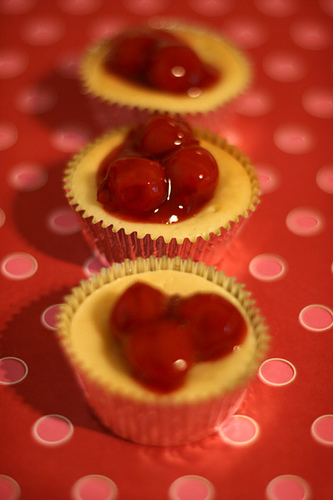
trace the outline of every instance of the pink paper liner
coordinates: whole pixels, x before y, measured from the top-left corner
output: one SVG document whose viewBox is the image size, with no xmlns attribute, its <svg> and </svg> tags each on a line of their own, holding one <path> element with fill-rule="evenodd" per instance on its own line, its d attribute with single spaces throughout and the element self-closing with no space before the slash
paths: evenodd
<svg viewBox="0 0 333 500">
<path fill-rule="evenodd" d="M 223 260 L 227 253 L 232 242 L 242 229 L 247 220 L 252 215 L 253 211 L 248 211 L 248 217 L 240 216 L 237 222 L 231 221 L 228 228 L 220 227 L 220 234 L 211 233 L 208 241 L 199 236 L 194 243 L 186 237 L 182 243 L 178 243 L 174 237 L 168 244 L 161 235 L 158 239 L 153 239 L 149 233 L 143 238 L 138 238 L 136 231 L 130 234 L 126 234 L 123 228 L 115 232 L 111 226 L 104 228 L 102 222 L 94 223 L 91 217 L 86 218 L 82 216 L 82 211 L 76 211 L 75 206 L 71 206 L 79 218 L 81 223 L 83 234 L 87 242 L 105 263 L 110 265 L 115 262 L 122 262 L 126 259 L 134 260 L 138 257 L 147 258 L 150 256 L 154 256 L 158 258 L 165 256 L 172 258 L 179 256 L 183 259 L 191 259 L 196 262 L 200 261 L 204 262 L 207 266 L 218 266 Z"/>
</svg>

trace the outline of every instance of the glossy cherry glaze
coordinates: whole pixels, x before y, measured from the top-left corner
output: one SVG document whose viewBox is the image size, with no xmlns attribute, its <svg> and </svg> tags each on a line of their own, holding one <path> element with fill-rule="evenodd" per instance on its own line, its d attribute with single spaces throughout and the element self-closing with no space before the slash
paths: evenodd
<svg viewBox="0 0 333 500">
<path fill-rule="evenodd" d="M 114 37 L 110 44 L 110 51 L 104 63 L 106 70 L 141 85 L 165 92 L 181 94 L 186 94 L 193 88 L 203 90 L 213 85 L 219 79 L 219 73 L 216 68 L 202 61 L 192 48 L 187 45 L 182 39 L 165 30 L 142 28 L 131 28 Z"/>
<path fill-rule="evenodd" d="M 190 368 L 194 363 L 218 360 L 229 354 L 243 342 L 247 328 L 245 320 L 237 308 L 219 294 L 211 293 L 198 293 L 185 297 L 165 294 L 156 288 L 142 282 L 138 282 L 128 288 L 117 300 L 112 309 L 110 319 L 111 333 L 120 346 L 125 360 L 130 368 L 131 374 L 154 391 L 167 392 L 174 390 L 182 385 Z"/>
<path fill-rule="evenodd" d="M 170 224 L 191 217 L 198 211 L 212 198 L 218 182 L 218 166 L 210 152 L 200 146 L 191 129 L 186 123 L 166 115 L 159 115 L 129 131 L 122 144 L 117 147 L 102 161 L 97 174 L 97 198 L 107 211 L 121 218 L 135 222 L 146 222 Z"/>
</svg>

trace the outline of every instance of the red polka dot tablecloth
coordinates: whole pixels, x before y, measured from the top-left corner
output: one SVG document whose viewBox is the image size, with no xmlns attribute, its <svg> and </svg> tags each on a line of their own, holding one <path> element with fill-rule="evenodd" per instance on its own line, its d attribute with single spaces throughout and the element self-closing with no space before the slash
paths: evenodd
<svg viewBox="0 0 333 500">
<path fill-rule="evenodd" d="M 106 0 L 1 0 L 0 86 L 1 90 L 0 145 L 1 164 L 0 205 L 0 500 L 117 500 L 328 500 L 332 498 L 333 430 L 333 285 L 332 225 L 333 199 L 332 125 L 333 111 L 333 0 L 183 0 L 124 0 L 112 3 Z M 106 430 L 90 412 L 79 387 L 61 353 L 54 335 L 57 307 L 72 286 L 100 269 L 101 264 L 85 243 L 62 191 L 62 174 L 69 157 L 97 134 L 77 78 L 77 62 L 82 52 L 92 41 L 110 36 L 126 26 L 163 16 L 202 23 L 222 33 L 245 52 L 253 64 L 254 79 L 250 88 L 234 104 L 232 112 L 218 124 L 218 132 L 244 151 L 256 165 L 262 185 L 262 203 L 230 250 L 222 266 L 227 274 L 236 276 L 251 289 L 271 328 L 272 347 L 236 414 L 211 437 L 189 445 L 171 448 L 146 447 L 123 441 Z"/>
</svg>

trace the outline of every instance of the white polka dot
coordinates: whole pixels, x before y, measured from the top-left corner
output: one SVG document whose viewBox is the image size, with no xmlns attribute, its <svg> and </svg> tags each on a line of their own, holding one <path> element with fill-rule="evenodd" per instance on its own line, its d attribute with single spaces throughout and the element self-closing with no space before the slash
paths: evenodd
<svg viewBox="0 0 333 500">
<path fill-rule="evenodd" d="M 308 484 L 303 478 L 293 475 L 283 475 L 274 478 L 268 485 L 266 489 L 266 494 L 267 500 L 310 500 L 310 489 Z"/>
<path fill-rule="evenodd" d="M 57 328 L 57 316 L 59 312 L 59 304 L 55 304 L 50 306 L 46 309 L 43 312 L 41 316 L 41 322 L 43 326 L 50 330 L 56 330 Z"/>
<path fill-rule="evenodd" d="M 20 488 L 18 484 L 12 477 L 2 474 L 0 474 L 0 496 L 1 500 L 18 500 L 20 497 L 21 492 Z"/>
<path fill-rule="evenodd" d="M 0 229 L 3 226 L 6 220 L 6 216 L 4 211 L 0 208 Z"/>
<path fill-rule="evenodd" d="M 302 100 L 303 106 L 308 113 L 316 117 L 328 119 L 333 117 L 333 93 L 332 89 L 326 88 L 311 88 L 304 92 Z"/>
<path fill-rule="evenodd" d="M 328 307 L 324 305 L 318 304 L 314 304 L 306 306 L 302 309 L 299 315 L 299 321 L 302 326 L 306 329 L 315 332 L 322 332 L 330 329 L 333 325 L 333 311 Z"/>
<path fill-rule="evenodd" d="M 26 69 L 28 65 L 28 56 L 23 52 L 21 50 L 8 48 L 2 48 L 0 51 L 0 79 L 8 79 L 13 78 L 22 74 Z"/>
<path fill-rule="evenodd" d="M 286 124 L 280 126 L 275 130 L 274 135 L 274 141 L 277 147 L 283 151 L 289 154 L 303 154 L 308 152 L 312 150 L 315 144 L 315 138 L 310 130 L 302 125 Z"/>
<path fill-rule="evenodd" d="M 54 17 L 39 17 L 37 18 L 29 19 L 25 24 L 22 29 L 22 38 L 28 43 L 35 46 L 46 46 L 58 42 L 63 36 L 65 31 L 63 23 L 58 19 Z"/>
<path fill-rule="evenodd" d="M 218 133 L 224 138 L 228 141 L 228 143 L 236 146 L 242 149 L 244 138 L 239 128 L 232 126 L 225 122 L 221 122 L 223 123 L 219 124 Z"/>
<path fill-rule="evenodd" d="M 5 357 L 0 359 L 0 384 L 7 385 L 12 385 L 16 384 L 20 382 L 26 378 L 28 372 L 28 368 L 25 362 L 19 358 L 13 357 Z"/>
<path fill-rule="evenodd" d="M 99 475 L 90 475 L 80 478 L 75 484 L 72 490 L 72 496 L 73 500 L 115 500 L 118 496 L 118 489 L 116 485 L 112 480 L 105 476 Z"/>
<path fill-rule="evenodd" d="M 4 258 L 1 264 L 1 271 L 4 276 L 10 279 L 15 280 L 21 280 L 29 278 L 35 274 L 38 268 L 38 264 L 35 258 L 27 253 L 23 253 L 17 252 L 18 253 L 13 253 Z"/>
<path fill-rule="evenodd" d="M 214 488 L 211 482 L 205 478 L 200 476 L 194 475 L 189 475 L 180 477 L 174 481 L 171 485 L 169 489 L 169 500 L 212 500 L 214 497 Z"/>
<path fill-rule="evenodd" d="M 290 28 L 290 33 L 293 40 L 300 47 L 310 50 L 322 50 L 332 45 L 332 29 L 327 25 L 315 19 L 300 19 L 293 23 Z"/>
<path fill-rule="evenodd" d="M 257 422 L 253 419 L 247 416 L 241 415 L 233 415 L 224 423 L 222 425 L 219 430 L 219 434 L 222 440 L 227 443 L 236 446 L 242 446 L 250 444 L 255 440 L 256 440 L 259 434 L 259 428 Z"/>
<path fill-rule="evenodd" d="M 243 115 L 253 117 L 262 116 L 267 114 L 273 109 L 274 105 L 273 97 L 269 93 L 264 90 L 254 89 L 250 89 L 243 95 L 238 98 L 235 104 L 235 108 L 237 112 Z"/>
<path fill-rule="evenodd" d="M 50 230 L 55 233 L 61 235 L 67 235 L 74 234 L 80 231 L 81 229 L 80 223 L 78 218 L 71 208 L 60 208 L 56 209 L 48 215 L 47 220 L 47 224 Z"/>
<path fill-rule="evenodd" d="M 258 9 L 263 13 L 269 16 L 276 17 L 284 17 L 293 14 L 298 10 L 299 6 L 299 0 L 255 0 L 255 4 Z"/>
<path fill-rule="evenodd" d="M 96 274 L 100 272 L 101 268 L 105 266 L 104 265 L 103 263 L 97 256 L 93 256 L 88 259 L 84 262 L 83 267 L 84 272 L 87 277 L 91 276 L 92 274 Z"/>
<path fill-rule="evenodd" d="M 37 420 L 32 428 L 32 432 L 33 436 L 39 443 L 50 446 L 56 446 L 64 443 L 72 437 L 73 433 L 73 426 L 71 422 L 66 418 L 60 415 L 46 415 Z"/>
<path fill-rule="evenodd" d="M 273 167 L 269 165 L 256 164 L 256 171 L 258 175 L 258 179 L 260 183 L 262 195 L 268 193 L 275 191 L 279 187 L 280 183 L 280 176 L 277 170 Z"/>
<path fill-rule="evenodd" d="M 329 194 L 333 194 L 333 165 L 327 165 L 320 168 L 317 173 L 316 178 L 317 185 L 324 191 Z"/>
<path fill-rule="evenodd" d="M 38 189 L 45 185 L 47 181 L 48 177 L 48 173 L 46 169 L 40 164 L 32 162 L 25 162 L 15 165 L 10 171 L 8 177 L 8 182 L 12 188 L 16 189 L 20 191 L 33 191 Z"/>
<path fill-rule="evenodd" d="M 322 214 L 318 211 L 311 208 L 301 207 L 300 208 L 296 208 L 289 212 L 286 219 L 286 224 L 289 230 L 295 234 L 302 236 L 315 236 L 323 230 L 324 226 L 324 219 Z"/>
<path fill-rule="evenodd" d="M 170 1 L 168 0 L 123 0 L 125 8 L 134 13 L 143 16 L 158 14 L 160 13 L 169 5 Z"/>
<path fill-rule="evenodd" d="M 266 384 L 272 386 L 284 386 L 289 384 L 295 380 L 296 374 L 296 369 L 294 365 L 288 361 L 284 359 L 280 358 L 272 358 L 263 362 L 260 367 L 258 373 L 259 378 Z"/>
<path fill-rule="evenodd" d="M 246 18 L 233 18 L 223 24 L 223 33 L 239 47 L 245 49 L 250 49 L 258 47 L 264 44 L 268 37 L 267 30 L 265 26 L 257 21 Z"/>
<path fill-rule="evenodd" d="M 308 70 L 304 60 L 299 54 L 293 53 L 290 51 L 276 51 L 268 54 L 263 60 L 263 68 L 266 74 L 271 78 L 277 81 L 284 82 L 293 82 L 301 80 L 304 77 Z"/>
<path fill-rule="evenodd" d="M 51 143 L 57 150 L 70 153 L 73 153 L 85 146 L 89 141 L 91 137 L 91 133 L 89 129 L 84 125 L 80 124 L 67 124 L 57 129 L 51 134 Z"/>
<path fill-rule="evenodd" d="M 33 8 L 36 4 L 37 0 L 2 0 L 0 10 L 1 8 L 1 11 L 7 14 L 18 15 L 24 14 L 28 12 L 33 9 Z"/>
<path fill-rule="evenodd" d="M 76 52 L 70 51 L 65 51 L 67 52 L 62 52 L 57 64 L 57 68 L 59 73 L 64 77 L 70 79 L 78 79 L 78 68 L 81 54 Z"/>
<path fill-rule="evenodd" d="M 16 143 L 18 135 L 16 127 L 13 124 L 5 122 L 0 122 L 0 151 L 8 149 Z"/>
<path fill-rule="evenodd" d="M 223 15 L 227 13 L 234 8 L 235 4 L 235 0 L 188 0 L 188 4 L 192 10 L 202 15 L 207 16 L 216 16 Z"/>
<path fill-rule="evenodd" d="M 39 114 L 44 113 L 48 111 L 53 108 L 57 100 L 57 95 L 55 91 L 50 88 L 36 87 L 28 87 L 30 88 L 25 88 L 20 91 L 15 100 L 16 107 L 21 111 L 25 113 L 32 114 Z"/>
<path fill-rule="evenodd" d="M 60 0 L 59 5 L 61 9 L 70 14 L 79 15 L 85 15 L 90 14 L 96 11 L 101 7 L 102 1 L 100 0 Z"/>
<path fill-rule="evenodd" d="M 267 253 L 257 255 L 257 256 L 252 259 L 249 265 L 249 270 L 252 275 L 256 278 L 261 281 L 265 281 L 269 282 L 278 280 L 284 276 L 287 270 L 287 265 L 285 261 L 280 256 Z"/>
<path fill-rule="evenodd" d="M 327 414 L 329 415 L 323 415 L 317 418 L 313 423 L 311 427 L 311 433 L 315 440 L 324 445 L 329 446 L 333 446 L 333 415 Z"/>
</svg>

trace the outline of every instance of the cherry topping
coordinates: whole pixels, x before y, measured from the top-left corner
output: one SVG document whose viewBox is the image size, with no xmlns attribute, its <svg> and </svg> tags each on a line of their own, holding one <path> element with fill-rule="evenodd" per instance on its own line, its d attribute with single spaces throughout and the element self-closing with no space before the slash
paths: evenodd
<svg viewBox="0 0 333 500">
<path fill-rule="evenodd" d="M 213 293 L 198 293 L 178 301 L 176 312 L 181 321 L 185 322 L 191 329 L 195 352 L 197 361 L 203 361 L 215 359 L 230 353 L 235 347 L 241 343 L 246 331 L 246 324 L 244 319 L 239 310 L 221 296 Z"/>
<path fill-rule="evenodd" d="M 211 153 L 207 150 L 199 146 L 191 146 L 179 150 L 170 155 L 164 162 L 165 172 L 171 183 L 171 196 L 186 208 L 195 208 L 202 205 L 209 200 L 212 196 L 216 187 L 219 172 L 217 164 Z"/>
<path fill-rule="evenodd" d="M 133 332 L 126 345 L 126 349 L 125 356 L 131 367 L 134 373 L 138 378 L 159 390 L 166 391 L 172 390 L 180 386 L 192 364 L 194 359 L 194 353 L 189 329 L 185 326 L 171 319 L 160 319 L 160 320 L 140 326 Z"/>
<path fill-rule="evenodd" d="M 163 167 L 159 162 L 140 157 L 123 157 L 111 164 L 105 179 L 99 187 L 97 197 L 99 202 L 106 205 L 113 210 L 128 213 L 140 213 L 154 210 L 162 204 L 166 198 L 168 188 L 167 181 Z"/>
<path fill-rule="evenodd" d="M 167 297 L 160 290 L 142 282 L 137 282 L 126 289 L 124 293 L 118 298 L 113 307 L 110 319 L 113 333 L 116 338 L 120 339 L 122 335 L 145 323 L 157 320 L 163 316 L 167 309 Z"/>
</svg>

